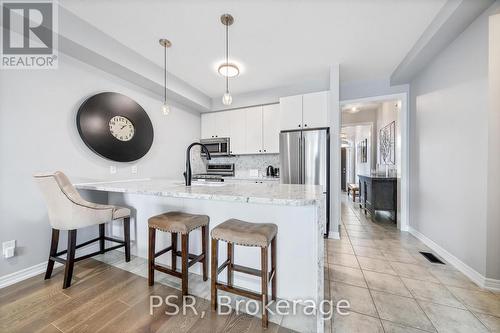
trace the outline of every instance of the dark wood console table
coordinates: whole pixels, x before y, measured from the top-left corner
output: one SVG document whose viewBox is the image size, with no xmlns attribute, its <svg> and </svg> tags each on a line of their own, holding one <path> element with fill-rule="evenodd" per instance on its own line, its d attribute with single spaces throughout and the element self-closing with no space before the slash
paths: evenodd
<svg viewBox="0 0 500 333">
<path fill-rule="evenodd" d="M 397 182 L 398 178 L 394 177 L 358 175 L 359 179 L 360 201 L 360 207 L 366 214 L 367 210 L 371 215 L 373 219 L 376 210 L 392 211 L 394 215 L 394 223 L 397 219 Z"/>
</svg>

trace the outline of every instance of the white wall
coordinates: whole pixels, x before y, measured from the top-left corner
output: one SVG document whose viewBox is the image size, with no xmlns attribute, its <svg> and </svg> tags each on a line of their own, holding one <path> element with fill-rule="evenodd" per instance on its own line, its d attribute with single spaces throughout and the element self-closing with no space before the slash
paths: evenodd
<svg viewBox="0 0 500 333">
<path fill-rule="evenodd" d="M 410 121 L 411 127 L 410 206 L 411 226 L 446 250 L 482 275 L 486 275 L 487 239 L 487 212 L 488 124 L 488 15 L 492 12 L 492 7 L 476 20 L 427 67 L 411 84 L 411 108 Z M 489 277 L 499 279 L 497 268 L 495 275 Z M 496 255 L 496 268 L 500 262 Z M 498 243 L 498 234 L 494 241 Z M 494 6 L 499 7 L 498 0 Z"/>
<path fill-rule="evenodd" d="M 390 124 L 391 122 L 395 122 L 395 154 L 395 164 L 399 177 L 401 174 L 401 134 L 400 125 L 401 101 L 388 101 L 386 102 L 382 102 L 380 107 L 377 111 L 376 128 L 377 142 L 376 146 L 377 158 L 377 164 L 383 164 L 382 156 L 381 158 L 380 153 L 380 143 L 378 139 L 379 134 L 381 129 L 386 126 Z"/>
<path fill-rule="evenodd" d="M 356 113 L 342 112 L 342 126 L 347 126 L 364 125 L 368 124 L 371 125 L 371 131 L 369 147 L 370 156 L 369 157 L 369 164 L 368 175 L 371 169 L 376 169 L 377 159 L 377 138 L 378 140 L 377 131 L 377 109 L 369 110 L 362 110 Z"/>
<path fill-rule="evenodd" d="M 373 125 L 357 125 L 351 126 L 342 127 L 342 132 L 346 133 L 348 141 L 352 142 L 353 147 L 347 150 L 348 155 L 347 159 L 354 162 L 353 164 L 349 164 L 347 179 L 349 183 L 358 183 L 358 175 L 360 174 L 369 175 L 371 171 L 372 157 L 370 153 L 368 153 L 367 162 L 362 163 L 360 153 L 358 149 L 358 144 L 365 139 L 367 139 L 367 146 L 368 152 L 372 151 L 373 144 L 372 139 L 372 131 Z"/>
<path fill-rule="evenodd" d="M 489 108 L 488 131 L 489 135 L 488 142 L 488 153 L 489 157 L 488 166 L 488 200 L 487 219 L 488 223 L 487 228 L 487 241 L 486 276 L 493 278 L 500 279 L 500 244 L 499 240 L 500 230 L 500 176 L 499 172 L 500 168 L 500 70 L 500 8 L 498 8 L 495 15 L 490 17 L 489 24 L 489 41 L 490 45 L 489 50 Z"/>
<path fill-rule="evenodd" d="M 161 99 L 106 73 L 67 57 L 61 55 L 58 70 L 3 70 L 0 75 L 0 184 L 0 241 L 17 239 L 17 256 L 8 260 L 0 259 L 0 276 L 46 261 L 48 255 L 50 228 L 43 200 L 32 180 L 32 174 L 38 171 L 62 170 L 72 178 L 104 179 L 132 177 L 130 167 L 137 164 L 139 173 L 133 177 L 165 177 L 181 179 L 184 167 L 185 149 L 188 144 L 200 138 L 200 117 L 198 113 L 174 106 L 168 118 L 160 113 Z M 152 121 L 155 135 L 153 145 L 148 154 L 136 163 L 117 163 L 103 159 L 89 150 L 79 137 L 75 122 L 76 111 L 85 98 L 102 91 L 115 91 L 127 95 L 136 101 L 145 109 Z M 118 173 L 112 177 L 109 173 L 109 165 L 117 165 Z"/>
</svg>

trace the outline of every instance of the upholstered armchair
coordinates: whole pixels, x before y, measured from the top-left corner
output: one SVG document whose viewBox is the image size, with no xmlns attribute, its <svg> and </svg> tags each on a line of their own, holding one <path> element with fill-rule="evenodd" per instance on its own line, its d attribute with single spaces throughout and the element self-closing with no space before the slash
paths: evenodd
<svg viewBox="0 0 500 333">
<path fill-rule="evenodd" d="M 64 173 L 57 171 L 52 173 L 35 174 L 34 178 L 42 192 L 48 208 L 49 221 L 52 228 L 52 237 L 50 251 L 45 279 L 50 279 L 55 261 L 65 265 L 65 271 L 63 289 L 68 288 L 71 284 L 74 263 L 81 260 L 125 246 L 125 260 L 130 262 L 130 209 L 122 207 L 92 203 L 83 199 Z M 104 224 L 118 219 L 123 219 L 124 227 L 124 240 L 106 237 Z M 76 245 L 77 229 L 86 227 L 99 224 L 99 237 Z M 75 258 L 76 249 L 90 244 L 99 241 L 99 251 Z M 60 230 L 68 230 L 68 241 L 67 250 L 57 252 Z M 105 249 L 105 239 L 120 244 L 109 248 Z M 62 254 L 67 254 L 66 259 L 60 258 Z"/>
</svg>

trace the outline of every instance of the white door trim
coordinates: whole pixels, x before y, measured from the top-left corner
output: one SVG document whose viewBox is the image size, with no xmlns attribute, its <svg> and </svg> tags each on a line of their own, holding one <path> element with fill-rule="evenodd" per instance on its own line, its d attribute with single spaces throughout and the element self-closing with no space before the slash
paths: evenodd
<svg viewBox="0 0 500 333">
<path fill-rule="evenodd" d="M 397 94 L 391 94 L 347 100 L 341 100 L 339 103 L 339 107 L 338 112 L 341 113 L 342 105 L 349 104 L 372 102 L 379 102 L 389 100 L 401 100 L 401 116 L 400 120 L 401 122 L 400 126 L 401 132 L 401 201 L 400 224 L 398 228 L 403 231 L 409 231 L 410 220 L 409 211 L 409 145 L 409 116 L 408 93 L 399 93 Z M 339 201 L 341 193 L 339 192 L 334 194 L 337 196 Z M 339 226 L 341 222 L 339 213 Z"/>
</svg>

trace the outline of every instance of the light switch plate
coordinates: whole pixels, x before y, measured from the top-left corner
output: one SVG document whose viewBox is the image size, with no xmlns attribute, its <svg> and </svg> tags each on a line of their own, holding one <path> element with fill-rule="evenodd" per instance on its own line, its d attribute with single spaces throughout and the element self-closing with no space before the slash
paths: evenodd
<svg viewBox="0 0 500 333">
<path fill-rule="evenodd" d="M 16 241 L 15 240 L 11 240 L 2 243 L 2 252 L 4 257 L 7 258 L 13 257 L 15 252 Z"/>
<path fill-rule="evenodd" d="M 133 165 L 131 168 L 131 173 L 133 174 L 137 174 L 138 172 L 138 167 L 137 165 Z"/>
</svg>

